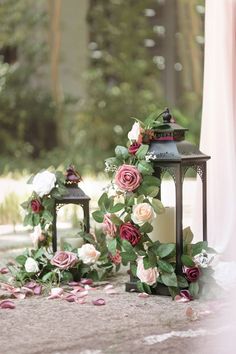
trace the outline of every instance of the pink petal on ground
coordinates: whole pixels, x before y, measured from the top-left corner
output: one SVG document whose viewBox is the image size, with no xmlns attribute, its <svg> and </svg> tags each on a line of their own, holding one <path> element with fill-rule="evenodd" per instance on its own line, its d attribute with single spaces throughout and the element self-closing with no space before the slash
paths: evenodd
<svg viewBox="0 0 236 354">
<path fill-rule="evenodd" d="M 61 288 L 53 288 L 52 287 L 51 292 L 50 296 L 46 299 L 52 299 L 61 298 L 63 293 L 63 289 Z"/>
<path fill-rule="evenodd" d="M 106 305 L 105 304 L 105 300 L 101 298 L 97 299 L 92 301 L 93 305 L 98 306 Z"/>
<path fill-rule="evenodd" d="M 144 292 L 141 293 L 140 294 L 139 292 L 138 297 L 142 298 L 146 298 L 150 296 L 150 295 Z"/>
<path fill-rule="evenodd" d="M 105 286 L 104 289 L 105 290 L 113 289 L 113 285 L 111 284 L 109 284 Z"/>
<path fill-rule="evenodd" d="M 4 267 L 0 269 L 0 274 L 7 274 L 9 272 L 8 268 Z"/>
<path fill-rule="evenodd" d="M 74 287 L 74 289 L 70 292 L 74 294 L 75 294 L 79 292 L 84 291 L 84 288 L 80 286 L 76 287 Z"/>
<path fill-rule="evenodd" d="M 71 302 L 76 302 L 77 298 L 77 296 L 72 294 L 70 294 L 65 297 L 64 298 L 66 301 Z"/>
<path fill-rule="evenodd" d="M 42 285 L 36 285 L 33 291 L 35 295 L 40 295 L 42 291 Z"/>
<path fill-rule="evenodd" d="M 181 303 L 185 303 L 190 301 L 190 299 L 188 299 L 179 295 L 176 295 L 174 299 L 176 301 L 174 302 Z"/>
<path fill-rule="evenodd" d="M 85 297 L 83 298 L 81 298 L 76 301 L 80 304 L 85 304 L 87 302 Z"/>
<path fill-rule="evenodd" d="M 72 281 L 67 283 L 69 284 L 68 285 L 72 287 L 79 286 L 80 284 L 80 282 Z"/>
<path fill-rule="evenodd" d="M 186 310 L 186 312 L 185 313 L 188 318 L 193 321 L 197 320 L 199 317 L 197 312 L 193 310 L 193 308 L 189 306 Z"/>
<path fill-rule="evenodd" d="M 34 295 L 34 291 L 31 289 L 27 287 L 22 287 L 21 290 L 27 295 Z"/>
<path fill-rule="evenodd" d="M 9 300 L 5 300 L 1 302 L 0 303 L 0 308 L 3 309 L 14 309 L 15 307 L 15 306 L 14 302 L 13 302 Z"/>
<path fill-rule="evenodd" d="M 81 292 L 80 292 L 76 294 L 77 298 L 82 298 L 88 295 L 88 291 L 86 290 Z"/>
<path fill-rule="evenodd" d="M 26 295 L 25 293 L 12 293 L 12 295 L 16 298 L 20 300 L 25 299 Z"/>
<path fill-rule="evenodd" d="M 92 285 L 93 284 L 93 280 L 88 278 L 82 278 L 80 282 L 82 285 Z"/>
<path fill-rule="evenodd" d="M 26 283 L 25 286 L 26 288 L 33 289 L 37 286 L 37 283 L 33 281 Z"/>
</svg>

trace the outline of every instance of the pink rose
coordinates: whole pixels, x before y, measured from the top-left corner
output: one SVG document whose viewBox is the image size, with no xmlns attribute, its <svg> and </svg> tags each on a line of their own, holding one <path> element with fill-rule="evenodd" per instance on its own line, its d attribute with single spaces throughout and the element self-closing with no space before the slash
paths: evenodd
<svg viewBox="0 0 236 354">
<path fill-rule="evenodd" d="M 120 226 L 120 235 L 121 239 L 124 239 L 130 242 L 132 246 L 134 246 L 140 241 L 141 237 L 140 231 L 139 230 L 136 226 L 129 222 L 125 223 Z"/>
<path fill-rule="evenodd" d="M 73 267 L 78 261 L 78 259 L 74 253 L 67 251 L 57 251 L 54 256 L 51 260 L 51 264 L 56 266 L 57 267 L 62 270 L 65 270 Z"/>
<path fill-rule="evenodd" d="M 116 265 L 119 265 L 121 262 L 121 257 L 120 252 L 121 251 L 117 250 L 115 255 L 110 254 L 109 257 L 112 262 Z"/>
<path fill-rule="evenodd" d="M 116 235 L 117 228 L 115 224 L 114 225 L 110 218 L 111 216 L 112 215 L 108 213 L 104 215 L 103 224 L 103 229 L 104 233 L 112 237 L 115 237 Z"/>
<path fill-rule="evenodd" d="M 133 222 L 141 226 L 142 225 L 146 222 L 147 222 L 151 223 L 155 217 L 156 214 L 155 213 L 152 207 L 149 203 L 139 203 L 141 204 L 134 205 L 133 208 L 133 212 L 131 216 Z"/>
<path fill-rule="evenodd" d="M 159 271 L 158 273 L 156 266 L 155 268 L 151 268 L 145 269 L 144 266 L 143 261 L 143 257 L 138 257 L 137 262 L 137 276 L 140 280 L 140 281 L 145 283 L 149 285 L 153 285 L 156 283 L 157 279 L 159 276 Z"/>
<path fill-rule="evenodd" d="M 135 155 L 141 145 L 142 144 L 136 143 L 138 142 L 134 142 L 129 146 L 128 151 L 130 154 Z"/>
<path fill-rule="evenodd" d="M 35 199 L 31 201 L 31 208 L 34 213 L 39 213 L 42 209 L 43 208 L 41 202 L 39 200 Z"/>
<path fill-rule="evenodd" d="M 195 266 L 196 267 L 188 267 L 184 266 L 183 268 L 183 272 L 185 275 L 188 281 L 193 282 L 197 281 L 201 274 L 200 270 L 199 268 Z"/>
<path fill-rule="evenodd" d="M 131 165 L 122 164 L 124 165 L 120 166 L 116 172 L 115 177 L 115 182 L 118 187 L 122 190 L 126 191 L 131 192 L 138 188 L 141 182 L 142 182 L 142 178 L 141 174 L 137 168 Z"/>
</svg>

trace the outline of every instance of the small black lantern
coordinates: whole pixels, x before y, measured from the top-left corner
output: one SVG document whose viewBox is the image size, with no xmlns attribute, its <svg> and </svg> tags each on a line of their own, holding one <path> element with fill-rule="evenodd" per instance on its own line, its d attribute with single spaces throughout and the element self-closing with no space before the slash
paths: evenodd
<svg viewBox="0 0 236 354">
<path fill-rule="evenodd" d="M 64 205 L 69 204 L 80 205 L 83 210 L 84 218 L 83 223 L 85 232 L 89 232 L 90 228 L 89 209 L 89 203 L 90 199 L 83 191 L 79 186 L 78 188 L 78 184 L 81 180 L 80 175 L 75 170 L 73 166 L 70 166 L 67 170 L 67 176 L 65 185 L 66 189 L 65 194 L 61 197 L 55 198 L 54 211 L 52 227 L 52 244 L 53 252 L 57 252 L 57 229 L 56 225 L 57 219 L 57 213 L 60 208 Z"/>
<path fill-rule="evenodd" d="M 176 233 L 176 274 L 182 274 L 182 266 L 181 257 L 183 253 L 183 183 L 186 172 L 191 168 L 200 176 L 202 183 L 202 206 L 203 228 L 203 241 L 207 241 L 207 168 L 206 164 L 210 157 L 202 153 L 198 148 L 198 147 L 185 140 L 185 134 L 188 129 L 182 127 L 175 123 L 168 109 L 161 113 L 165 127 L 160 129 L 154 129 L 150 132 L 151 139 L 148 154 L 151 160 L 154 164 L 154 176 L 158 177 L 161 181 L 167 171 L 173 179 L 175 186 L 176 203 L 175 207 Z M 126 290 L 136 289 L 135 280 L 131 275 L 131 282 L 126 284 Z M 157 294 L 165 295 L 169 295 L 168 288 L 160 286 L 160 290 Z M 161 200 L 161 188 L 157 197 Z"/>
</svg>

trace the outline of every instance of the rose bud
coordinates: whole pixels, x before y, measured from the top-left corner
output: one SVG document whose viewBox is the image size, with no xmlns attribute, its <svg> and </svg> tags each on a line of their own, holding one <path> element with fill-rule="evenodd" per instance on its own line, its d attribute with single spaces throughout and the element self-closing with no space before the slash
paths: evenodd
<svg viewBox="0 0 236 354">
<path fill-rule="evenodd" d="M 41 202 L 37 199 L 35 199 L 31 201 L 31 208 L 34 213 L 39 213 L 42 209 L 43 208 Z"/>
<path fill-rule="evenodd" d="M 197 281 L 201 274 L 200 271 L 201 270 L 197 267 L 188 267 L 184 266 L 183 269 L 183 271 L 188 281 L 193 282 Z"/>
<path fill-rule="evenodd" d="M 128 151 L 130 154 L 135 155 L 141 145 L 142 144 L 136 143 L 138 142 L 134 142 L 129 146 Z"/>
</svg>

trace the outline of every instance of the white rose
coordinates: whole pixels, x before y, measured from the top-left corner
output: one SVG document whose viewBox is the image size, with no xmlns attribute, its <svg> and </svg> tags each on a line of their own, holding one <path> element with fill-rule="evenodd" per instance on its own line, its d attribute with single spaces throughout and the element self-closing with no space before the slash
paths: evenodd
<svg viewBox="0 0 236 354">
<path fill-rule="evenodd" d="M 36 175 L 33 180 L 32 184 L 33 186 L 33 190 L 41 197 L 43 197 L 45 195 L 49 194 L 54 187 L 55 186 L 56 178 L 55 174 L 48 171 L 44 171 L 37 174 Z"/>
<path fill-rule="evenodd" d="M 96 250 L 94 246 L 90 244 L 85 244 L 80 248 L 78 250 L 78 256 L 81 261 L 85 264 L 92 264 L 96 262 L 100 256 L 101 253 L 100 252 Z"/>
<path fill-rule="evenodd" d="M 145 269 L 144 266 L 143 261 L 143 257 L 138 257 L 137 262 L 137 276 L 140 280 L 140 281 L 145 283 L 149 285 L 153 285 L 156 283 L 157 279 L 159 276 L 159 272 L 158 272 L 156 267 L 152 268 Z"/>
<path fill-rule="evenodd" d="M 131 215 L 131 217 L 132 221 L 140 226 L 141 226 L 147 222 L 151 223 L 156 216 L 156 215 L 153 208 L 152 207 L 149 203 L 141 203 L 133 206 L 133 211 Z"/>
<path fill-rule="evenodd" d="M 30 235 L 34 248 L 38 248 L 38 244 L 40 239 L 42 239 L 42 230 L 40 224 L 36 226 L 35 225 L 33 233 L 30 234 Z"/>
<path fill-rule="evenodd" d="M 134 141 L 138 141 L 140 139 L 140 135 L 141 131 L 140 124 L 137 122 L 136 121 L 133 125 L 131 130 L 128 134 L 128 138 L 131 142 Z"/>
<path fill-rule="evenodd" d="M 34 258 L 28 257 L 25 263 L 25 268 L 26 272 L 31 273 L 37 273 L 39 271 L 38 262 L 33 259 Z"/>
</svg>

